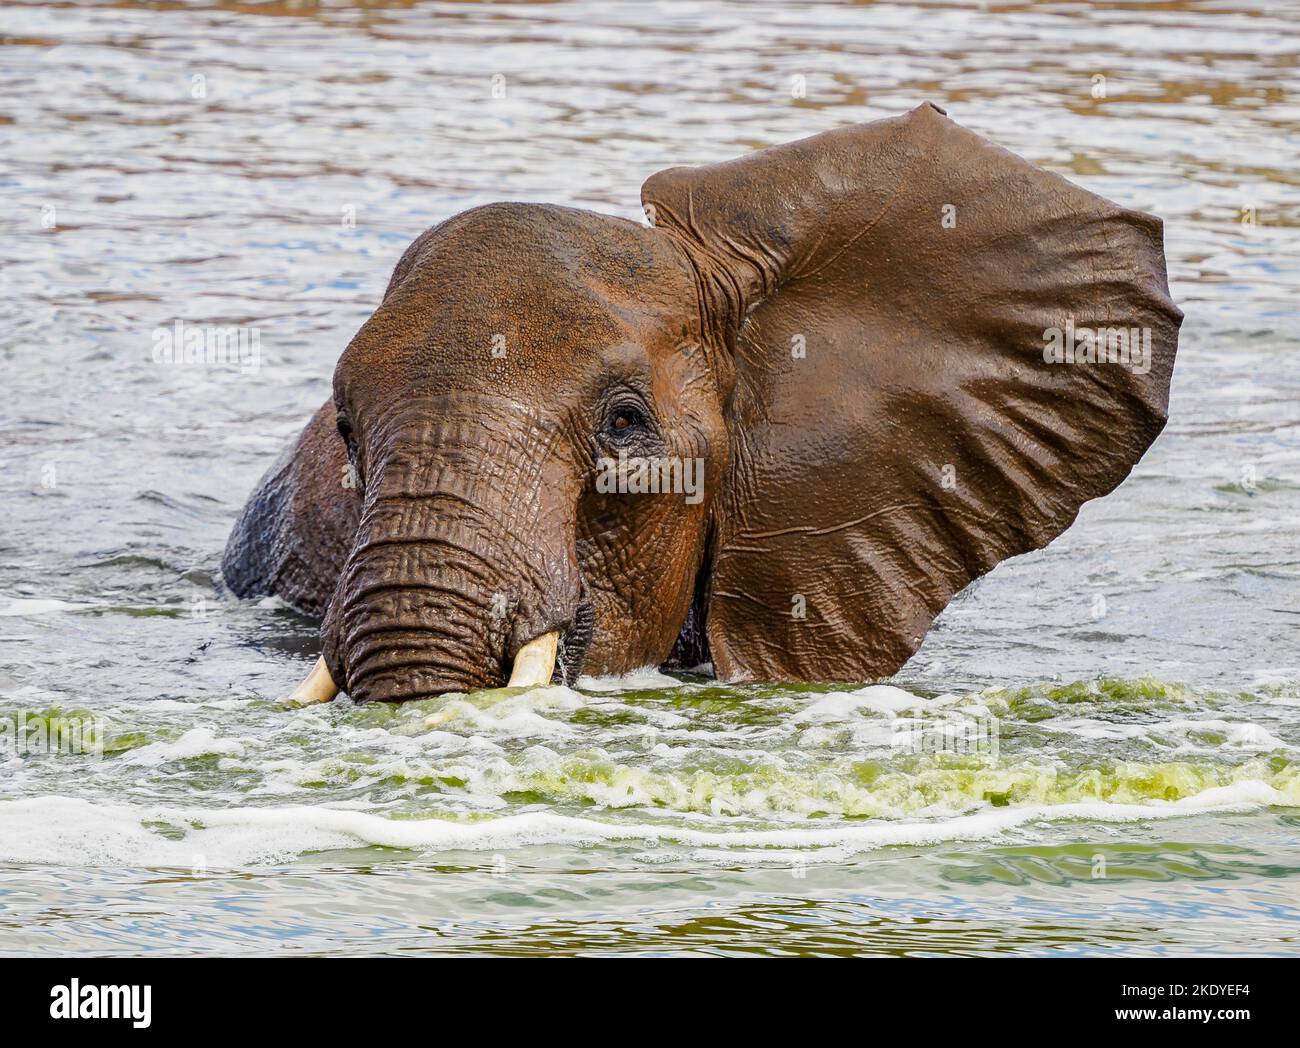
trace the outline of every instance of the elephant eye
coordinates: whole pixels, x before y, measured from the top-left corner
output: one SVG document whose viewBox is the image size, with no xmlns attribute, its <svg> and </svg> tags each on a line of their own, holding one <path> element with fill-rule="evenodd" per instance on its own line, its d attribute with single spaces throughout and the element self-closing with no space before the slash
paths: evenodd
<svg viewBox="0 0 1300 1048">
<path fill-rule="evenodd" d="M 635 430 L 646 427 L 646 418 L 640 409 L 632 405 L 620 405 L 611 409 L 607 418 L 606 428 L 613 435 L 617 437 L 627 437 Z"/>
<path fill-rule="evenodd" d="M 351 426 L 346 418 L 339 416 L 336 421 L 337 429 L 340 437 L 351 451 L 352 443 L 352 431 Z"/>
</svg>

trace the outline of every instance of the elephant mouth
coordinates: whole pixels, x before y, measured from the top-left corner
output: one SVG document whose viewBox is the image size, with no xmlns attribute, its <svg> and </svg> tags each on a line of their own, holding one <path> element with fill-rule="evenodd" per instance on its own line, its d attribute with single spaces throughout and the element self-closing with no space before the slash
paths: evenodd
<svg viewBox="0 0 1300 1048">
<path fill-rule="evenodd" d="M 594 634 L 594 605 L 590 599 L 584 599 L 576 606 L 571 624 L 561 633 L 555 666 L 550 683 L 572 687 L 580 675 Z"/>
<path fill-rule="evenodd" d="M 582 672 L 594 635 L 595 611 L 585 579 L 579 571 L 577 578 L 578 600 L 570 606 L 571 610 L 566 621 L 561 621 L 550 631 L 538 634 L 520 646 L 504 661 L 502 682 L 508 686 L 524 684 L 535 687 L 540 679 L 546 679 L 549 684 L 571 687 L 575 685 Z M 543 678 L 540 673 L 526 669 L 521 662 L 526 657 L 550 667 L 549 677 Z M 554 649 L 547 643 L 549 638 L 554 638 Z"/>
<path fill-rule="evenodd" d="M 497 671 L 496 686 L 538 686 L 544 682 L 554 685 L 574 686 L 581 674 L 594 634 L 594 603 L 584 595 L 575 606 L 567 623 L 540 633 L 519 646 Z M 347 678 L 330 663 L 337 660 L 339 650 L 327 648 L 308 677 L 285 702 L 294 706 L 329 701 L 342 690 L 336 682 Z M 405 701 L 410 698 L 425 697 L 438 692 L 460 690 L 453 685 L 436 689 L 420 689 L 418 693 L 395 695 L 388 701 Z M 359 701 L 370 701 L 363 682 L 349 682 L 362 687 L 346 689 Z M 479 686 L 493 687 L 489 677 Z"/>
</svg>

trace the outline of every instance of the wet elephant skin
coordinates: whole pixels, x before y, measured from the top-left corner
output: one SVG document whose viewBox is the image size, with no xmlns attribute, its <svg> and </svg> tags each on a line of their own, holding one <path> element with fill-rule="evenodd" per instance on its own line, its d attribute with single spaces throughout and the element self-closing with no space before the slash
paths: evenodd
<svg viewBox="0 0 1300 1048">
<path fill-rule="evenodd" d="M 1181 314 L 1168 295 L 1160 220 L 1110 203 L 987 142 L 927 104 L 897 118 L 850 126 L 711 166 L 663 170 L 642 187 L 649 226 L 559 206 L 507 202 L 469 210 L 420 235 L 400 259 L 381 304 L 344 350 L 334 373 L 334 394 L 262 479 L 234 527 L 222 566 L 236 595 L 274 594 L 322 620 L 322 653 L 333 679 L 356 700 L 402 700 L 502 684 L 520 647 L 552 630 L 562 637 L 557 679 L 710 661 L 720 679 L 762 681 L 870 680 L 896 672 L 955 593 L 1005 558 L 1046 545 L 1073 522 L 1082 504 L 1118 486 L 1164 426 Z M 601 480 L 620 459 L 697 483 L 654 492 L 609 489 Z"/>
</svg>

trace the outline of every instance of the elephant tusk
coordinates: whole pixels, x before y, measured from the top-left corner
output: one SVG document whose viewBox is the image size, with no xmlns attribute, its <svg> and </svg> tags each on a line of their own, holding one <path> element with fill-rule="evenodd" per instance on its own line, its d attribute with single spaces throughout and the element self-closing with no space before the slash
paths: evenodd
<svg viewBox="0 0 1300 1048">
<path fill-rule="evenodd" d="M 532 640 L 519 649 L 515 657 L 511 675 L 506 687 L 535 687 L 549 684 L 555 667 L 558 645 L 559 633 L 553 631 Z"/>
<path fill-rule="evenodd" d="M 331 701 L 340 690 L 333 680 L 324 658 L 321 656 L 305 680 L 285 699 L 281 700 L 284 705 L 298 706 Z"/>
</svg>

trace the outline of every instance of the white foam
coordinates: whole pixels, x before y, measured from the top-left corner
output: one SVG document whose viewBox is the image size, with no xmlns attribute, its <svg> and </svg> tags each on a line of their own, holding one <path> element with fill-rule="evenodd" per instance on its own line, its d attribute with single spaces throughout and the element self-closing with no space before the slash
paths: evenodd
<svg viewBox="0 0 1300 1048">
<path fill-rule="evenodd" d="M 1226 749 L 1266 752 L 1293 747 L 1261 725 L 1247 721 L 1230 721 L 1219 719 L 1180 719 L 1134 723 L 1116 723 L 1083 718 L 1053 720 L 1042 725 L 1047 730 L 1058 731 L 1084 738 L 1111 741 L 1136 738 L 1157 742 L 1161 736 L 1184 738 L 1207 732 L 1224 736 L 1221 742 L 1198 744 L 1190 740 L 1172 748 L 1179 750 L 1213 752 Z"/>
<path fill-rule="evenodd" d="M 655 666 L 646 666 L 621 676 L 600 676 L 596 677 L 580 676 L 576 685 L 579 689 L 604 693 L 681 687 L 684 682 L 660 672 Z"/>
<path fill-rule="evenodd" d="M 485 705 L 479 705 L 464 697 L 450 698 L 436 711 L 428 715 L 423 722 L 426 729 L 438 729 L 460 733 L 470 731 L 498 737 L 521 738 L 563 738 L 575 734 L 575 729 L 566 723 L 544 714 L 571 712 L 582 707 L 585 700 L 580 694 L 565 686 L 535 688 Z"/>
<path fill-rule="evenodd" d="M 236 739 L 220 738 L 209 728 L 199 727 L 190 730 L 174 741 L 153 743 L 128 752 L 123 758 L 124 763 L 155 767 L 176 760 L 187 759 L 204 756 L 242 756 L 245 751 L 244 745 Z"/>
<path fill-rule="evenodd" d="M 8 598 L 0 603 L 0 617 L 34 616 L 82 610 L 94 606 L 86 603 L 73 603 L 55 599 L 17 598 Z"/>
<path fill-rule="evenodd" d="M 1278 749 L 1292 749 L 1290 745 L 1260 725 L 1250 722 L 1231 722 L 1216 720 L 1214 721 L 1195 721 L 1179 722 L 1178 727 L 1189 732 L 1203 731 L 1220 732 L 1226 736 L 1220 747 L 1261 751 L 1266 752 Z"/>
<path fill-rule="evenodd" d="M 852 692 L 832 691 L 815 696 L 809 704 L 791 719 L 794 724 L 828 724 L 849 722 L 855 712 L 866 711 L 890 718 L 905 710 L 915 710 L 936 704 L 937 700 L 929 700 L 893 686 L 885 685 L 870 685 Z"/>
<path fill-rule="evenodd" d="M 80 799 L 55 796 L 0 802 L 0 861 L 75 866 L 202 866 L 214 868 L 283 863 L 310 852 L 365 846 L 379 846 L 433 853 L 451 850 L 499 850 L 534 845 L 644 844 L 647 839 L 699 850 L 696 855 L 732 864 L 740 855 L 753 862 L 789 864 L 792 848 L 809 861 L 824 861 L 888 846 L 935 844 L 955 840 L 988 840 L 1030 822 L 1077 820 L 1117 823 L 1218 812 L 1240 812 L 1293 803 L 1277 790 L 1256 780 L 1207 790 L 1179 801 L 1114 804 L 1096 801 L 986 809 L 972 814 L 926 821 L 872 821 L 810 827 L 722 831 L 656 824 L 604 822 L 541 811 L 463 822 L 440 818 L 394 819 L 361 811 L 319 806 L 252 807 L 197 809 L 96 804 Z M 155 825 L 169 827 L 171 837 L 155 831 Z"/>
</svg>

